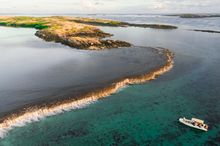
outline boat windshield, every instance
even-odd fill
[[[199,123],[204,124],[204,121],[199,119],[193,118],[192,117],[192,121]]]

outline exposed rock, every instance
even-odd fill
[[[119,27],[126,27],[130,26],[137,27],[147,28],[162,29],[176,29],[179,27],[171,25],[159,24],[139,24],[131,23],[123,22],[108,20],[99,22],[101,21],[98,21],[97,23],[97,19],[80,19],[82,20],[76,19],[78,20],[72,20],[78,23],[89,24],[87,25],[102,26]]]
[[[220,31],[210,30],[206,30],[194,29],[194,30],[191,31],[195,31],[202,32],[213,33],[220,33]]]
[[[95,37],[98,35],[96,33],[94,38],[90,33],[89,38],[85,33],[84,35],[86,36],[79,35],[81,36],[73,36],[69,37],[65,36],[60,36],[44,30],[42,31],[40,30],[35,33],[35,35],[47,41],[52,41],[61,43],[68,46],[80,49],[98,50],[101,49],[119,48],[122,47],[129,47],[132,45],[129,43],[124,41],[114,40],[106,40],[100,39],[99,37]]]

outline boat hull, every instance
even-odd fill
[[[196,126],[191,124],[192,123],[185,122],[188,120],[186,119],[181,118],[180,117],[179,122],[190,127],[204,131],[209,131],[203,127]],[[188,121],[190,121],[189,119]]]

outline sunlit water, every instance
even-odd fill
[[[129,86],[118,93],[90,105],[85,108],[64,113],[60,115],[47,118],[20,128],[16,128],[9,132],[8,136],[0,141],[0,145],[84,145],[178,145],[220,145],[220,70],[219,66],[220,58],[220,41],[220,35],[206,33],[187,31],[183,29],[173,30],[162,30],[135,28],[112,28],[106,27],[102,30],[115,34],[114,38],[125,40],[139,46],[167,47],[175,53],[175,66],[170,72],[149,83],[142,85]],[[183,125],[178,122],[178,118],[184,116],[189,118],[194,117],[203,119],[209,124],[210,128],[208,132],[204,132],[192,129]]]

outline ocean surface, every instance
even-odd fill
[[[110,19],[116,20],[129,22],[134,23],[139,23],[160,24],[166,24],[177,25],[177,26],[187,30],[188,29],[203,29],[220,30],[220,21],[219,17],[217,18],[213,17],[207,18],[198,18],[200,19],[188,18],[184,19],[179,17],[180,16],[167,16],[159,14],[155,14],[147,15],[142,14],[136,15],[138,14],[122,15],[110,15],[99,14],[95,15],[83,15],[81,16],[87,17],[101,18]],[[78,15],[80,16],[82,15]]]
[[[158,68],[166,63],[166,58],[165,54],[159,54],[156,49],[147,47],[134,47],[119,49],[108,49],[101,51],[94,51],[78,50],[59,44],[51,42],[49,43],[42,40],[34,35],[37,30],[22,28],[12,28],[0,27],[1,40],[0,45],[0,66],[1,70],[0,75],[0,119],[4,116],[15,112],[19,109],[21,109],[36,105],[49,104],[71,98],[76,98],[96,89],[103,88],[119,80],[129,77],[146,73]]]
[[[169,49],[175,53],[175,61],[173,69],[169,72],[152,81],[145,84],[129,86],[110,96],[87,106],[83,108],[74,110],[40,120],[12,130],[7,135],[4,139],[0,139],[0,145],[5,146],[70,145],[78,146],[95,145],[132,145],[183,145],[188,146],[193,145],[197,146],[206,145],[216,146],[220,145],[220,69],[219,65],[220,59],[220,34],[189,31],[188,28],[196,28],[220,30],[220,18],[190,19],[182,19],[175,17],[158,16],[155,18],[153,16],[133,15],[115,15],[111,16],[105,15],[91,17],[98,17],[115,19],[129,22],[152,23],[165,23],[180,26],[178,30],[163,30],[133,27],[123,28],[101,27],[104,31],[115,34],[113,38],[128,41],[137,46],[164,47]],[[208,132],[204,132],[187,127],[178,122],[178,118],[184,116],[188,118],[194,117],[204,119],[210,128]],[[60,55],[61,54],[68,58],[70,49],[56,44],[54,46],[59,52],[54,54],[50,52],[55,60],[52,64],[66,63]],[[33,74],[35,66],[39,63],[33,62],[27,62],[25,57],[21,57],[21,64],[29,64],[33,69]],[[14,69],[7,74],[22,73],[23,68],[15,66],[8,68]],[[80,55],[82,51],[76,50],[73,55],[79,59],[87,59]],[[8,40],[13,40],[13,34],[16,38],[17,32],[8,31]],[[37,50],[41,44],[47,46],[46,41],[43,44],[35,43],[29,47],[35,46]],[[27,52],[26,57],[36,54],[38,52]],[[53,68],[45,68],[41,66],[43,70],[53,71]],[[16,85],[16,80],[12,86],[22,88],[22,85]],[[29,29],[25,29],[22,33],[30,34]],[[4,45],[17,45],[9,41]],[[4,35],[0,35],[0,40],[6,39]],[[49,55],[46,53],[44,58],[38,61],[43,61]],[[12,53],[11,57],[17,57],[16,53]],[[60,93],[54,92],[55,96]],[[34,84],[31,78],[30,82]],[[45,55],[41,53],[39,56]],[[64,86],[63,92],[66,90]],[[49,50],[54,48],[49,47]],[[9,67],[6,64],[5,68]],[[7,87],[7,82],[4,86]]]

